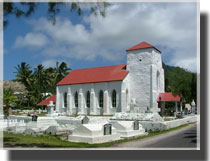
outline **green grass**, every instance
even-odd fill
[[[24,135],[16,134],[4,133],[4,137],[3,138],[5,147],[49,147],[53,147],[57,148],[60,147],[65,148],[69,147],[86,148],[87,148],[108,147],[113,145],[130,141],[138,140],[150,137],[157,135],[163,134],[174,130],[177,130],[195,123],[196,122],[193,123],[185,124],[178,127],[172,128],[167,130],[156,132],[149,132],[148,135],[137,137],[121,140],[110,142],[99,144],[78,143],[69,142],[69,141],[60,140],[59,137],[47,135],[39,136],[34,137],[30,135]]]

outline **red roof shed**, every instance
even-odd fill
[[[37,104],[37,105],[41,105],[39,106],[43,105],[47,105],[51,102],[49,101],[53,101],[53,104],[57,103],[56,102],[56,95],[53,95],[49,97]]]
[[[160,101],[167,102],[176,102],[181,100],[179,99],[181,99],[179,95],[175,96],[170,92],[171,93],[159,93],[158,97],[157,98],[157,102],[162,102]]]

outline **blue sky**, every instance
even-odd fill
[[[47,19],[47,6],[43,3],[39,5],[35,14],[28,18],[16,18],[12,16],[8,17],[9,22],[8,26],[4,29],[4,80],[8,80],[15,79],[15,66],[24,61],[31,65],[32,69],[41,63],[46,67],[55,66],[57,60],[60,62],[64,61],[73,69],[93,67],[120,64],[126,63],[126,49],[142,41],[146,41],[162,51],[162,58],[163,62],[169,65],[183,67],[191,71],[195,72],[197,59],[196,54],[197,47],[196,43],[197,39],[196,35],[197,25],[197,14],[196,3],[142,3],[116,3],[108,8],[105,19],[99,16],[96,17],[87,12],[88,6],[83,4],[84,13],[79,17],[76,13],[70,12],[64,8],[57,18],[57,23],[53,26]]]

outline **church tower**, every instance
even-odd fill
[[[161,53],[158,49],[151,45],[146,42],[142,42],[126,50],[127,54],[127,69],[129,72],[129,81],[130,99],[135,99],[138,106],[142,112],[147,110],[148,107],[150,111],[154,112],[158,112],[158,106],[157,101],[158,93],[163,93],[164,91],[164,71],[162,67]]]

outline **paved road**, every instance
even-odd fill
[[[200,129],[196,127],[198,126],[199,128],[199,123],[197,124],[195,124],[188,126],[178,130],[173,131],[163,134],[152,137],[146,138],[142,140],[132,141],[112,146],[114,148],[196,148],[197,146],[197,141],[199,146],[200,140],[199,141],[200,133]]]

